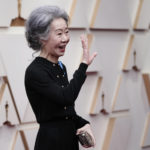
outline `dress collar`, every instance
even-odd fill
[[[40,62],[49,66],[49,65],[54,66],[59,66],[59,63],[54,63],[50,61],[45,58],[39,56],[34,59],[39,62]]]

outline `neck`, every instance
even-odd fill
[[[54,63],[58,63],[58,60],[59,58],[50,54],[51,53],[47,53],[43,51],[41,51],[40,56],[41,57],[45,58],[50,61]]]

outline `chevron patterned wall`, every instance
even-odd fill
[[[79,114],[90,121],[96,140],[96,147],[88,150],[150,150],[150,0],[17,0],[4,0],[0,0],[0,89],[0,150],[33,150],[36,135],[39,127],[25,93],[24,84],[24,73],[27,66],[33,59],[32,54],[33,52],[27,45],[24,34],[24,24],[26,19],[32,10],[37,7],[43,5],[57,5],[65,9],[71,18],[69,27],[70,29],[71,39],[65,55],[62,60],[68,69],[70,79],[74,71],[78,66],[81,60],[82,54],[82,50],[79,36],[83,33],[87,35],[90,52],[97,51],[98,55],[92,65],[88,68],[87,75],[87,79],[76,102],[76,109]],[[85,149],[80,146],[81,150]]]

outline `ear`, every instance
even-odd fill
[[[46,40],[41,40],[42,45],[45,46],[47,42]]]

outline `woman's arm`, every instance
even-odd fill
[[[82,127],[87,124],[90,124],[90,122],[81,117],[82,116],[76,115],[75,120],[76,128],[78,129]]]

